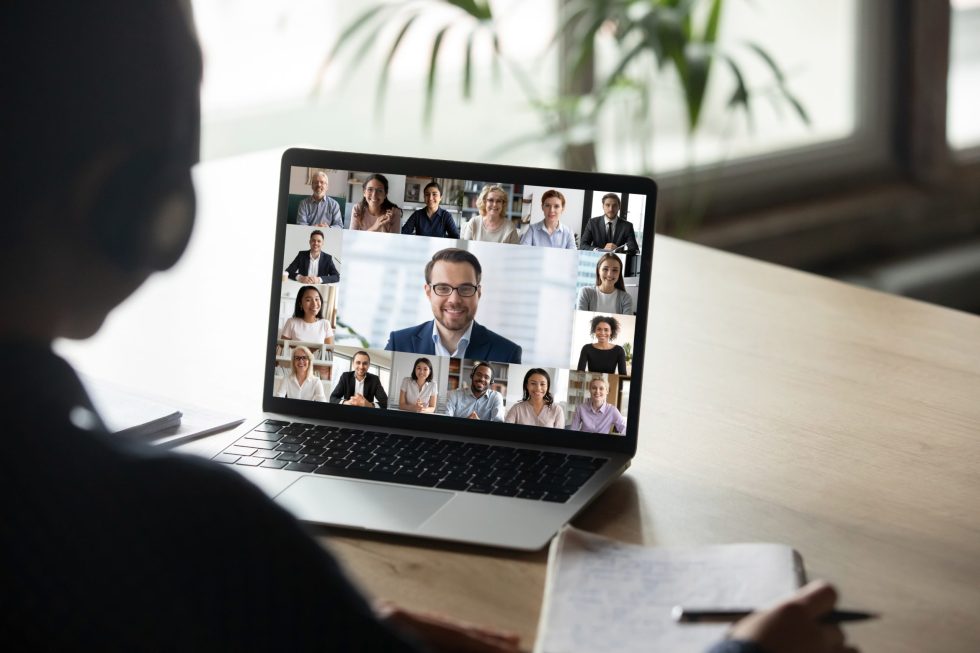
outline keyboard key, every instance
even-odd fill
[[[280,454],[279,455],[278,459],[286,462],[299,462],[304,458],[303,454],[291,452],[285,452]]]
[[[305,455],[302,459],[302,463],[311,464],[317,466],[323,464],[326,460],[326,458],[322,456],[310,455]]]
[[[493,490],[492,494],[499,496],[516,496],[518,492],[517,488],[507,487],[498,487]]]
[[[238,460],[236,464],[240,465],[249,466],[259,466],[264,460],[260,458],[250,457],[243,457]]]
[[[289,422],[278,420],[268,419],[263,423],[276,426],[288,426]]]
[[[276,447],[276,450],[286,452],[298,452],[302,445],[294,444],[281,444]]]
[[[292,462],[286,465],[285,469],[289,471],[306,472],[313,472],[317,466],[308,464],[296,462]]]
[[[278,444],[274,441],[271,442],[262,440],[257,440],[246,437],[242,437],[235,443],[240,446],[264,450],[274,450]]]
[[[260,466],[263,467],[278,469],[282,469],[283,467],[287,466],[287,462],[279,460],[271,460],[267,459],[262,462]]]
[[[571,497],[571,495],[558,492],[549,492],[544,495],[543,500],[545,501],[563,503],[567,502]]]
[[[239,460],[240,456],[223,453],[218,453],[212,460],[223,463],[228,464],[234,464]]]
[[[255,427],[251,432],[260,432],[275,433],[281,429],[284,424],[273,424],[268,421]]]
[[[545,493],[539,490],[523,489],[518,492],[517,496],[520,498],[532,499],[537,500],[542,498]]]
[[[279,452],[273,451],[260,450],[256,450],[252,456],[265,459],[274,459],[280,455]]]
[[[252,456],[256,451],[256,449],[247,447],[233,445],[228,447],[224,451],[224,453],[233,455],[244,456]]]
[[[258,440],[270,441],[271,442],[276,442],[280,440],[282,436],[280,434],[273,432],[261,432],[256,429],[254,429],[248,433],[246,437]]]
[[[282,438],[281,441],[282,443],[291,444],[302,444],[306,442],[308,438],[302,435],[289,435]]]

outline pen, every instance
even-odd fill
[[[731,623],[747,616],[754,610],[710,610],[685,608],[681,606],[675,606],[671,612],[673,619],[679,623]],[[832,624],[861,621],[878,618],[880,616],[873,613],[849,610],[834,610],[821,617],[821,622]]]

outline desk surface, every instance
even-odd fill
[[[775,541],[793,545],[804,555],[810,575],[836,582],[847,606],[882,612],[884,619],[848,629],[852,640],[866,651],[980,651],[980,354],[980,318],[839,283],[666,238],[658,238],[654,259],[653,315],[638,455],[629,472],[574,521],[577,526],[624,540],[655,545],[687,545],[744,541]],[[174,395],[245,415],[260,405],[262,349],[243,346],[264,338],[277,168],[276,158],[265,155],[209,164],[198,171],[201,217],[193,249],[173,273],[158,278],[115,313],[93,342],[61,344],[58,349],[87,373],[123,379],[136,367],[141,386],[149,393]],[[404,603],[518,631],[528,647],[534,640],[547,556],[319,529],[313,532],[341,558],[368,592]],[[210,337],[198,316],[213,314],[216,296],[236,307],[235,328]],[[224,265],[214,266],[214,252],[229,249],[243,261],[242,275],[223,281]],[[255,216],[257,204],[268,219],[235,217]]]

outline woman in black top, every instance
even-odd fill
[[[621,346],[612,344],[620,330],[619,322],[612,316],[595,316],[591,322],[591,333],[597,342],[587,344],[582,348],[577,369],[583,371],[610,373],[627,374],[625,350]]]

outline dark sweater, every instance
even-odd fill
[[[582,347],[577,370],[606,373],[616,373],[623,375],[627,374],[625,351],[621,346],[615,345],[610,350],[602,350],[595,347],[591,343]]]

